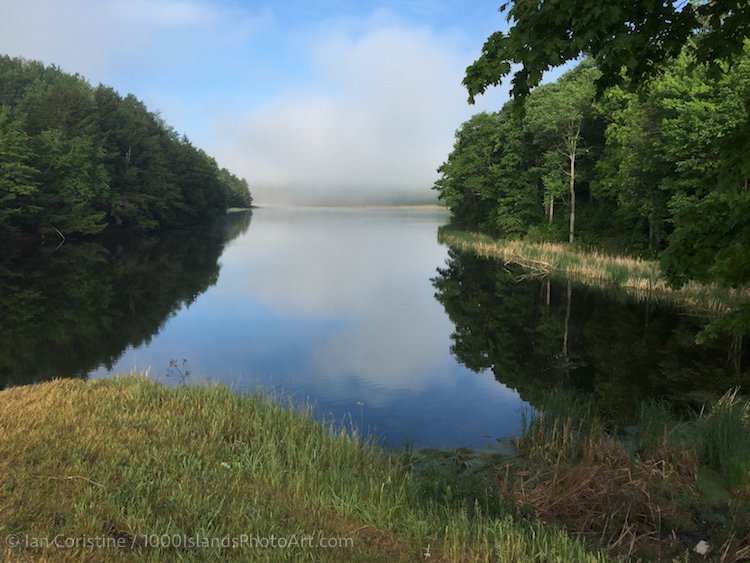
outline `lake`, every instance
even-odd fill
[[[157,236],[112,236],[93,242],[3,250],[0,267],[0,386],[30,383],[58,376],[97,378],[142,371],[167,384],[222,382],[241,393],[262,391],[313,405],[318,416],[359,428],[389,447],[481,448],[518,433],[522,412],[534,407],[544,389],[568,387],[593,393],[605,413],[626,416],[645,398],[659,397],[688,404],[748,381],[748,353],[741,339],[719,340],[697,347],[694,337],[705,321],[668,305],[634,300],[624,295],[554,280],[530,279],[514,268],[450,250],[438,242],[437,229],[448,221],[448,214],[439,209],[379,208],[270,208],[230,216],[219,224]]]

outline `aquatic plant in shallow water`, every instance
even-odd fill
[[[750,403],[746,398],[739,396],[739,387],[727,392],[713,407],[702,413],[698,421],[701,455],[706,462],[720,472],[730,486],[740,488],[750,486]]]

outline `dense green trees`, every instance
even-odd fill
[[[224,191],[226,195],[226,203],[228,207],[247,208],[252,207],[252,199],[247,181],[243,178],[239,178],[234,175],[225,168],[220,169],[220,179],[224,187]]]
[[[558,82],[540,87],[529,101],[524,125],[531,135],[535,145],[539,148],[544,168],[544,175],[542,179],[549,219],[554,219],[554,207],[556,199],[564,195],[566,183],[569,206],[569,242],[573,242],[575,233],[576,185],[577,162],[587,149],[584,143],[584,126],[592,114],[591,109],[594,97],[593,79],[596,72],[588,65],[582,65]]]
[[[697,61],[714,67],[722,62],[731,61],[742,52],[744,42],[750,35],[750,7],[746,0],[681,0],[670,2],[662,0],[630,0],[626,2],[602,2],[598,0],[515,0],[502,3],[501,9],[512,26],[507,34],[499,31],[492,34],[484,44],[481,56],[467,69],[464,83],[470,95],[470,100],[514,71],[512,94],[518,97],[526,96],[532,88],[539,84],[545,71],[585,55],[592,56],[602,73],[597,82],[600,91],[621,83],[625,75],[639,83],[657,74],[666,62],[677,56],[686,45]]]
[[[734,286],[750,283],[750,61],[750,43],[727,72],[714,75],[708,65],[696,65],[685,52],[668,63],[661,74],[646,81],[638,91],[616,85],[597,98],[593,95],[599,72],[587,61],[552,84],[532,89],[525,102],[524,112],[513,111],[510,103],[496,114],[476,116],[459,130],[453,152],[440,169],[441,176],[435,187],[454,213],[457,222],[501,236],[532,235],[561,240],[573,238],[573,216],[564,221],[554,210],[562,202],[570,213],[576,210],[575,239],[631,253],[659,255],[669,277],[677,284],[691,278]],[[524,202],[524,215],[504,205],[508,199]],[[483,131],[474,137],[467,135],[467,124],[483,123]],[[479,151],[485,151],[486,166],[471,157]],[[512,222],[514,229],[502,228]]]
[[[457,132],[454,148],[447,160],[438,170],[440,176],[434,187],[452,211],[457,224],[502,236],[515,236],[534,231],[555,229],[561,226],[555,222],[556,205],[564,202],[568,207],[568,238],[574,238],[575,194],[589,191],[592,145],[602,137],[603,123],[593,111],[593,82],[597,74],[593,67],[586,65],[562,77],[557,83],[540,87],[529,97],[523,116],[515,111],[510,103],[494,114],[478,114],[465,123]]]
[[[539,219],[540,211],[535,205],[537,195],[533,189],[528,189],[529,183],[527,179],[523,132],[517,125],[511,112],[507,108],[496,114],[482,113],[474,116],[457,131],[455,149],[439,169],[441,176],[436,183],[435,187],[452,211],[456,222],[467,225],[474,225],[492,232],[498,232],[508,235],[516,235],[525,233],[529,225]]]
[[[0,168],[2,172],[0,176],[0,233],[22,212],[24,202],[37,191],[37,185],[34,180],[35,170],[31,164],[33,154],[30,145],[29,140],[20,121],[13,116],[8,108],[0,105]]]
[[[542,119],[536,124],[517,122],[530,139],[517,158],[531,167],[522,170],[532,178],[525,190],[540,193],[551,225],[543,235],[561,238],[560,225],[554,222],[554,203],[565,191],[558,171],[562,157],[545,150],[534,137],[539,127],[547,128],[554,119],[534,111],[535,99],[542,99],[545,86],[537,88],[545,71],[587,55],[600,73],[594,83],[598,95],[584,116],[595,126],[579,139],[591,166],[582,181],[573,182],[572,167],[567,205],[570,212],[569,240],[573,241],[576,194],[588,194],[589,200],[582,210],[583,241],[614,245],[620,250],[658,254],[668,278],[677,285],[690,279],[732,286],[750,285],[750,45],[750,5],[744,0],[663,2],[659,0],[639,0],[623,3],[604,3],[593,0],[516,0],[500,6],[512,25],[508,33],[494,32],[487,40],[478,59],[467,68],[464,83],[470,100],[513,73],[512,94],[517,115],[529,111]],[[738,335],[750,332],[750,304],[713,323],[702,336],[724,330]],[[451,207],[465,200],[444,197],[445,188],[438,183],[436,187]],[[519,233],[539,231],[538,223],[518,228]],[[493,202],[492,190],[485,189],[484,201]],[[508,184],[495,188],[497,194],[507,192]],[[466,193],[466,188],[452,186],[453,193]],[[560,106],[567,101],[551,97]],[[517,234],[494,229],[496,234]],[[463,149],[457,142],[454,153]]]
[[[111,88],[100,85],[94,88],[78,75],[72,76],[52,67],[16,58],[0,57],[0,231],[2,237],[24,234],[96,234],[111,225],[145,231],[193,224],[224,212],[227,207],[249,207],[252,201],[246,182],[219,168],[212,158],[175,132],[132,95],[123,97]]]

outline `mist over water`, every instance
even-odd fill
[[[417,188],[410,190],[403,189],[360,186],[355,188],[342,187],[337,188],[328,186],[319,188],[309,187],[304,189],[277,187],[256,188],[253,193],[257,195],[258,201],[265,206],[301,207],[312,206],[327,206],[331,207],[350,206],[382,206],[405,205],[443,205],[437,198],[437,193],[428,188],[423,189]]]

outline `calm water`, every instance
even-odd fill
[[[693,339],[702,322],[674,309],[544,280],[519,280],[519,273],[499,264],[452,252],[437,242],[437,229],[449,218],[442,211],[367,209],[266,209],[230,217],[225,224],[155,238],[119,239],[43,248],[4,250],[0,264],[0,386],[44,380],[54,376],[98,377],[143,370],[171,385],[181,382],[170,361],[190,371],[189,381],[222,381],[240,392],[270,390],[314,403],[318,414],[352,422],[392,447],[481,447],[518,432],[521,411],[533,405],[542,388],[560,385],[586,389],[600,398],[604,409],[619,413],[631,411],[640,399],[654,395],[688,399],[748,381],[746,348],[736,338],[697,348]]]

